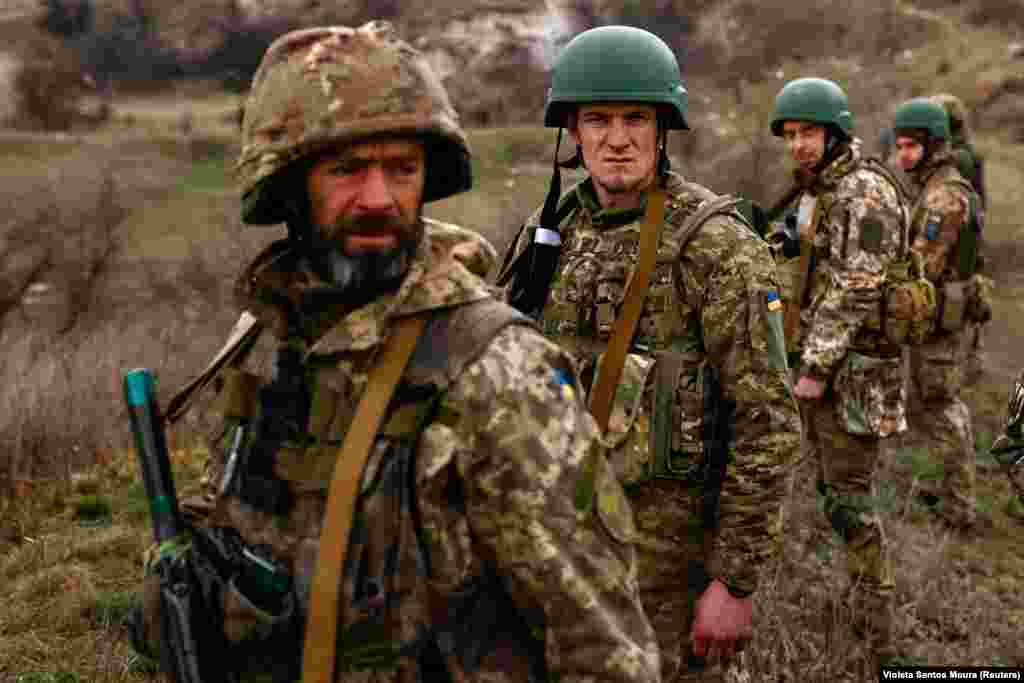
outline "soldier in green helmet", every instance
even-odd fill
[[[961,396],[966,345],[964,338],[972,323],[983,323],[991,314],[985,282],[977,275],[976,260],[982,217],[980,199],[958,170],[951,152],[949,119],[945,109],[931,98],[915,98],[903,103],[895,112],[894,127],[898,163],[912,180],[915,196],[911,211],[911,243],[915,254],[921,258],[926,276],[936,287],[939,303],[932,331],[923,344],[911,348],[911,368],[913,391],[912,418],[932,442],[931,454],[943,467],[943,477],[931,488],[924,486],[922,494],[944,521],[957,529],[968,529],[975,521],[975,456],[971,412]]]
[[[217,673],[203,680],[346,681],[658,683],[657,641],[639,600],[629,504],[610,467],[599,458],[599,436],[567,354],[537,331],[533,322],[492,297],[483,277],[494,263],[494,249],[475,233],[422,217],[422,204],[467,190],[471,183],[469,150],[454,110],[424,58],[381,21],[360,26],[313,28],[285,34],[268,48],[248,96],[239,163],[243,221],[254,225],[286,222],[290,237],[273,243],[244,270],[236,288],[244,312],[232,337],[210,366],[169,403],[168,418],[180,417],[204,387],[215,388],[222,427],[211,447],[205,514],[186,540],[152,549],[146,567],[167,560],[199,579],[198,656]],[[145,607],[133,630],[138,648],[160,648],[160,603],[152,574],[145,580]],[[273,379],[247,368],[246,356],[264,329],[277,349]],[[274,582],[248,581],[250,563],[273,569]],[[590,490],[586,512],[577,509],[577,491]]]
[[[896,586],[880,517],[874,507],[873,478],[880,455],[882,439],[906,430],[900,337],[883,314],[883,298],[892,267],[906,257],[907,215],[898,182],[882,163],[863,156],[860,139],[853,135],[854,120],[844,91],[834,82],[820,78],[799,78],[788,83],[778,92],[770,124],[771,132],[782,139],[794,164],[799,248],[791,259],[779,262],[779,271],[788,273],[784,295],[787,319],[797,321],[786,327],[797,370],[796,395],[801,402],[808,452],[818,464],[818,485],[827,518],[846,546],[850,587],[847,602],[854,616],[853,622],[872,653],[881,660],[895,655],[892,639],[892,598]]]
[[[1011,388],[1008,399],[1004,432],[997,437],[991,448],[991,453],[1006,472],[1010,481],[1012,494],[1006,511],[1018,520],[1024,521],[1024,369]]]
[[[983,209],[987,206],[984,177],[984,159],[976,150],[971,140],[971,131],[967,108],[960,98],[947,92],[932,96],[933,100],[945,109],[949,118],[951,152],[959,172],[973,186]],[[977,323],[971,322],[968,327],[965,337],[967,353],[964,375],[964,383],[970,384],[978,380],[984,371],[983,351],[983,332],[988,323]],[[984,272],[984,234],[978,234],[978,245],[977,269],[979,273]]]
[[[659,639],[664,681],[715,680],[723,668],[713,660],[728,661],[752,636],[752,603],[763,572],[780,546],[782,504],[788,468],[800,449],[800,427],[784,352],[775,268],[767,245],[744,220],[733,198],[723,198],[669,170],[665,141],[670,130],[687,130],[687,96],[674,53],[662,40],[647,31],[625,26],[607,26],[580,33],[563,49],[555,66],[545,114],[545,126],[567,130],[575,145],[575,157],[561,165],[585,167],[587,178],[562,194],[557,160],[548,199],[527,221],[510,249],[497,279],[511,303],[538,320],[545,333],[574,356],[608,449],[607,456],[625,487],[635,514],[641,597]]]

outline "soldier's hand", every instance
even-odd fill
[[[713,580],[697,602],[694,620],[690,635],[693,645],[694,654],[700,657],[727,659],[734,657],[752,637],[753,598],[737,598],[732,596],[724,584],[718,580]]]
[[[799,400],[816,400],[821,398],[824,394],[827,384],[807,375],[800,377],[794,389],[794,393]]]

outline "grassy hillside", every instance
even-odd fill
[[[0,376],[0,659],[0,683],[100,683],[154,679],[128,647],[122,619],[134,597],[150,532],[117,381],[122,369],[146,365],[159,372],[162,399],[208,361],[234,321],[229,288],[240,266],[283,230],[242,227],[229,171],[238,146],[232,116],[238,99],[205,86],[116,100],[113,120],[103,128],[74,137],[42,137],[0,132],[0,193],[8,210],[0,237],[0,286],[39,264],[36,280],[54,284],[52,292],[2,309]],[[891,53],[808,51],[798,59],[791,54],[735,83],[700,72],[690,80],[693,131],[673,141],[675,168],[720,192],[743,192],[765,202],[787,183],[781,145],[765,129],[773,98],[786,79],[806,75],[830,76],[849,90],[860,133],[870,148],[897,102],[919,94],[950,90],[976,110],[977,145],[986,158],[990,202],[987,229],[989,259],[997,282],[996,318],[987,336],[988,372],[966,393],[976,417],[979,501],[984,521],[970,538],[948,534],[917,505],[912,492],[936,472],[919,432],[890,442],[878,489],[897,570],[897,632],[904,652],[927,664],[1024,665],[1019,635],[1024,629],[1024,535],[1007,513],[1008,484],[986,452],[1002,417],[1009,380],[1024,361],[1024,256],[1018,207],[1024,199],[1024,138],[1004,111],[1012,96],[992,97],[1024,64],[1007,49],[1021,29],[1011,23],[976,25],[965,20],[978,4],[917,3],[899,5],[908,47]],[[818,508],[810,462],[797,470],[788,509],[785,554],[758,603],[760,635],[731,676],[732,681],[874,681],[840,600],[846,582],[842,549]],[[523,218],[542,201],[549,177],[554,131],[536,127],[471,129],[476,175],[474,191],[428,206],[427,214],[477,229],[502,250]],[[174,467],[183,491],[195,488],[205,453],[197,443],[208,424],[191,416],[173,431]],[[76,306],[77,325],[63,331],[47,317]],[[185,108],[193,112],[193,139],[183,139],[177,130]],[[84,259],[97,242],[117,247],[104,257]],[[738,68],[741,59],[721,57],[720,68]],[[97,263],[102,267],[83,281],[82,268]],[[71,296],[82,282],[89,284],[87,297]],[[0,31],[17,32],[0,17]]]

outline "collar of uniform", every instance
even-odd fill
[[[643,218],[646,210],[648,193],[642,195],[639,207],[630,209],[605,209],[601,207],[591,177],[587,177],[584,181],[580,182],[575,189],[580,205],[590,215],[591,223],[597,227],[617,227],[635,222]],[[666,184],[666,191],[669,197],[668,211],[677,208],[676,195],[683,191],[685,184],[684,178],[676,173],[670,172],[667,177]]]
[[[426,229],[408,273],[397,291],[382,295],[364,306],[349,313],[319,338],[310,349],[311,353],[338,353],[370,349],[382,342],[398,318],[433,309],[439,309],[483,299],[491,296],[485,282],[467,268],[466,251],[467,240],[453,239],[448,226],[425,219]],[[482,239],[474,235],[491,253],[493,262],[493,248]]]
[[[811,184],[810,189],[813,194],[831,191],[837,187],[840,181],[857,167],[862,157],[861,149],[862,145],[860,138],[852,138],[849,143],[844,144],[844,148],[834,160],[818,173]]]
[[[916,168],[908,173],[913,182],[919,187],[923,188],[934,177],[945,169],[955,169],[955,163],[952,156],[951,146],[947,143],[932,151],[928,158]]]

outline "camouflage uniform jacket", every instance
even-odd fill
[[[541,660],[552,680],[567,682],[657,682],[659,658],[654,636],[639,602],[629,505],[608,466],[598,470],[595,503],[590,514],[578,512],[573,497],[584,463],[598,445],[596,426],[586,410],[568,356],[529,325],[505,326],[446,388],[425,428],[416,431],[411,460],[393,457],[388,435],[406,421],[397,392],[364,472],[345,570],[343,640],[359,646],[369,639],[413,647],[426,628],[438,628],[452,638],[464,681],[529,681],[531,662],[512,625],[521,618],[540,645]],[[209,524],[237,528],[248,543],[271,547],[274,557],[291,568],[302,600],[315,568],[322,513],[333,464],[376,353],[398,317],[424,311],[438,311],[485,300],[491,295],[480,276],[494,263],[493,249],[476,234],[426,219],[427,230],[401,288],[347,314],[327,309],[306,328],[306,365],[313,396],[308,443],[280,449],[275,459],[274,474],[286,481],[293,501],[286,519],[274,518],[228,495],[218,500]],[[243,302],[269,329],[280,330],[281,310],[261,302],[260,290],[270,285],[298,296],[303,288],[320,284],[313,271],[266,254],[249,268],[240,285]],[[481,632],[464,633],[481,625],[460,623],[456,600],[488,577],[499,582],[513,603]],[[370,676],[377,681],[429,680],[417,659],[402,655],[393,666]],[[469,666],[462,659],[458,634],[493,641]]]
[[[815,269],[811,281],[809,304],[802,311],[802,374],[830,381],[850,350],[868,356],[896,357],[900,349],[888,343],[882,330],[881,306],[888,265],[906,254],[906,210],[896,189],[886,177],[863,162],[859,140],[855,138],[841,154],[818,174],[805,192],[805,196],[816,201],[813,231]]]
[[[957,169],[955,162],[948,150],[936,154],[911,175],[917,195],[912,211],[910,232],[914,251],[922,256],[927,277],[935,283],[940,284],[946,281],[965,279],[971,275],[958,273],[957,256],[961,232],[969,218],[970,207],[969,184]]]
[[[674,174],[669,174],[665,225],[661,226],[657,262],[615,400],[606,437],[617,474],[626,485],[644,480],[641,473],[653,458],[644,430],[653,431],[649,402],[636,400],[649,394],[656,358],[664,351],[682,353],[690,362],[707,363],[718,371],[724,400],[735,404],[730,453],[720,497],[718,529],[707,564],[709,575],[740,591],[754,591],[760,570],[776,553],[780,504],[783,498],[783,472],[799,450],[800,434],[798,411],[789,386],[780,322],[775,328],[778,286],[773,259],[767,246],[736,214],[714,215],[697,231],[681,256],[676,231],[713,193]],[[579,367],[585,368],[606,345],[639,249],[638,236],[644,222],[643,210],[602,210],[590,179],[569,190],[579,205],[559,225],[563,243],[554,284],[540,321],[547,335],[574,354]],[[704,417],[698,384],[692,376],[674,389],[671,454],[691,465],[702,457],[701,428]],[[525,230],[513,248],[518,255],[533,237]],[[631,440],[626,433],[640,431],[641,438]],[[526,224],[536,225],[539,211]]]

